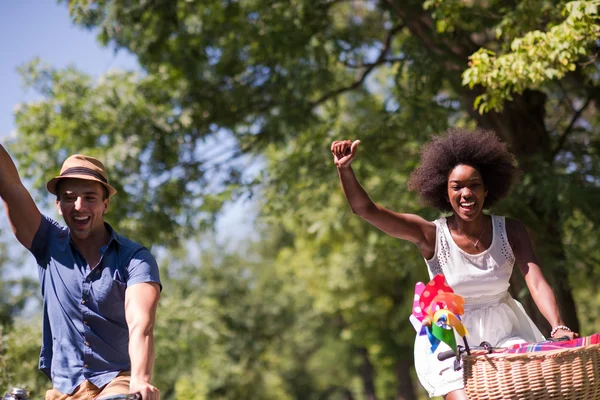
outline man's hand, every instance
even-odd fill
[[[142,397],[140,398],[143,400],[160,400],[160,392],[157,388],[152,385],[148,383],[141,382],[139,383],[135,383],[132,381],[130,385],[130,393],[140,393]]]
[[[334,156],[334,162],[338,168],[342,168],[349,167],[352,161],[356,156],[358,144],[360,143],[360,140],[356,140],[353,142],[349,140],[345,140],[343,141],[334,141],[331,146],[331,151]]]

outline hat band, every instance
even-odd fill
[[[73,168],[69,168],[60,174],[61,178],[70,175],[88,175],[92,176],[105,183],[108,184],[107,180],[103,175],[98,172],[88,168],[84,167],[71,167]]]

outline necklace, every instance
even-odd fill
[[[459,228],[456,230],[460,235],[464,237],[473,245],[476,250],[478,245],[479,244],[484,232],[485,232],[486,225],[484,222],[484,225],[480,234],[477,240],[474,242],[470,239],[468,235],[467,235]]]

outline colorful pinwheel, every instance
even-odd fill
[[[418,334],[423,335],[427,335],[431,344],[431,351],[434,352],[437,348],[440,342],[444,342],[456,352],[456,343],[453,328],[466,341],[466,337],[468,332],[461,321],[459,316],[464,314],[464,299],[460,296],[454,293],[447,283],[443,274],[438,274],[426,285],[419,281],[415,287],[415,294],[412,314],[409,318]]]

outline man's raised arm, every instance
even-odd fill
[[[30,194],[24,186],[21,181],[14,163],[10,156],[1,144],[0,147],[0,196],[4,203],[6,210],[13,232],[21,244],[28,249],[31,249],[32,242],[40,224],[42,217]]]

